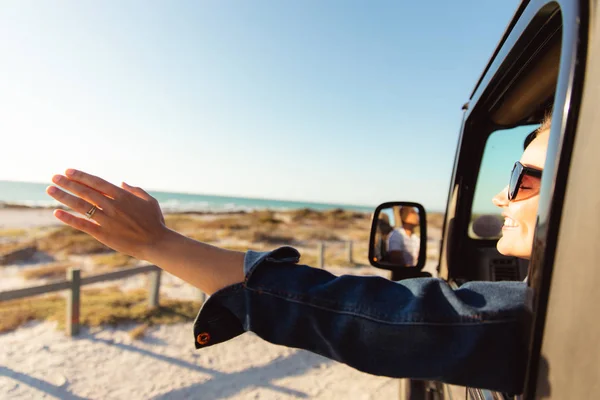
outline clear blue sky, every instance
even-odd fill
[[[2,137],[0,179],[48,182],[53,174],[74,166],[118,183],[122,181],[155,190],[371,205],[390,200],[417,200],[430,209],[444,209],[461,117],[462,107],[518,5],[518,0],[440,2],[319,0],[293,1],[72,1],[45,2],[14,0],[0,4],[0,130]]]

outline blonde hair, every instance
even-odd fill
[[[541,125],[536,131],[536,135],[549,130],[551,126],[552,120],[552,113],[548,113],[545,117]]]
[[[544,119],[539,127],[528,135],[525,139],[523,147],[524,151],[536,137],[543,133],[549,132],[551,126],[552,120],[552,114],[548,113],[544,118]]]

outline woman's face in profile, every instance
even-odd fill
[[[518,198],[512,201],[508,201],[508,186],[493,198],[493,203],[503,209],[504,224],[501,238],[497,244],[498,251],[504,255],[529,259],[531,254],[539,200],[540,179],[525,175],[521,183]],[[538,134],[525,150],[520,160],[523,165],[542,170],[545,162],[549,136],[549,129]]]

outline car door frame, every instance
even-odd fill
[[[466,215],[471,210],[464,206],[466,197],[472,196],[473,176],[463,181],[466,165],[462,159],[472,146],[476,147],[475,152],[483,153],[484,140],[479,143],[468,142],[464,136],[471,114],[480,102],[485,100],[485,95],[523,37],[539,15],[555,6],[559,7],[562,18],[562,40],[556,89],[554,96],[554,110],[562,110],[554,115],[549,142],[548,157],[545,165],[535,238],[534,253],[530,262],[530,283],[534,290],[533,303],[534,320],[530,344],[524,398],[535,398],[538,387],[538,372],[540,365],[540,353],[544,336],[546,314],[564,199],[583,89],[588,41],[588,19],[590,15],[590,4],[585,1],[552,1],[534,0],[521,3],[466,105],[448,199],[439,269],[440,275],[451,281],[462,274],[453,268],[453,252],[460,252],[465,236]],[[478,167],[471,174],[477,175]],[[492,394],[482,394],[485,398]]]

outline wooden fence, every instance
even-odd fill
[[[67,271],[67,279],[54,282],[39,286],[8,291],[0,292],[0,302],[25,298],[65,290],[69,290],[69,296],[67,297],[66,314],[66,333],[70,336],[75,336],[79,333],[80,319],[80,291],[81,286],[102,282],[121,279],[143,273],[150,273],[149,286],[148,307],[152,308],[158,306],[159,302],[159,293],[161,273],[161,269],[153,265],[148,265],[123,269],[118,271],[89,276],[82,278],[80,269],[72,268]]]
[[[39,286],[0,292],[0,302],[20,299],[60,291],[68,290],[69,294],[67,298],[66,311],[66,333],[70,336],[78,336],[80,324],[80,300],[81,286],[121,279],[143,273],[150,274],[148,293],[148,308],[159,306],[159,295],[162,270],[154,265],[149,265],[122,269],[117,271],[83,277],[81,277],[81,270],[77,268],[68,269],[66,279]],[[325,268],[325,253],[326,247],[324,242],[319,242],[318,247],[318,268]],[[353,241],[346,241],[346,248],[347,260],[351,266],[353,262]],[[198,292],[202,302],[205,297],[204,293]]]
[[[318,249],[317,262],[317,266],[322,269],[325,267],[325,255],[326,247],[325,242],[319,242],[317,249]],[[353,241],[345,241],[346,260],[350,266],[354,264],[353,257]]]

